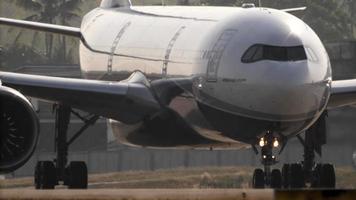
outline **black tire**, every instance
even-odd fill
[[[35,185],[36,189],[54,189],[56,184],[57,184],[57,178],[56,169],[53,162],[49,161],[41,161],[37,163],[35,170]]]
[[[290,186],[292,189],[296,189],[305,187],[305,185],[304,174],[303,169],[301,164],[291,164],[290,167]]]
[[[278,169],[274,169],[273,171],[272,169],[271,176],[271,188],[276,189],[281,189],[282,187],[282,175],[280,170]]]
[[[287,189],[288,187],[289,189],[290,183],[290,164],[284,164],[282,168],[282,184],[283,188]]]
[[[335,172],[334,166],[330,164],[326,164],[322,165],[321,177],[320,178],[321,187],[326,188],[328,189],[335,188],[336,183]]]
[[[34,180],[35,188],[37,189],[41,189],[42,183],[41,184],[42,177],[41,179],[43,172],[42,173],[43,169],[42,171],[43,162],[42,161],[38,161],[40,162],[37,162],[35,169]]]
[[[88,174],[87,167],[85,163],[86,162],[71,162],[67,168],[67,179],[66,183],[68,184],[68,188],[71,189],[87,189],[88,185]]]
[[[266,188],[265,187],[265,175],[263,170],[261,169],[255,169],[253,176],[253,180],[252,184],[253,188],[260,189]]]
[[[322,164],[317,164],[314,170],[313,171],[313,178],[311,186],[313,188],[322,188],[321,180],[322,174]]]

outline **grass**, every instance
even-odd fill
[[[89,178],[90,188],[249,188],[251,180],[253,169],[252,167],[211,167],[209,168],[197,168],[164,170],[150,171],[140,171],[122,172],[90,175]],[[346,189],[356,189],[356,171],[351,168],[337,168],[336,172],[337,176],[337,188]],[[16,179],[0,180],[0,188],[16,188],[33,187],[33,178],[20,178]]]

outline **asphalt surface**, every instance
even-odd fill
[[[245,189],[101,189],[79,190],[71,190],[63,189],[40,191],[32,189],[19,189],[1,190],[0,188],[0,199],[15,200],[21,199],[32,200],[90,200],[96,200],[100,199],[107,200],[183,200],[274,200],[272,199],[281,200],[302,200],[306,199],[321,200],[354,200],[356,196],[356,190],[310,190],[276,191],[268,189],[259,190]]]
[[[16,200],[20,199],[33,200],[69,200],[73,199],[78,200],[96,200],[100,199],[107,200],[159,200],[269,200],[274,199],[274,190],[255,190],[233,189],[120,189],[110,190],[106,189],[86,190],[55,190],[41,191],[30,189],[11,189],[9,190],[0,190],[0,199]]]

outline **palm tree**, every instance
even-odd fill
[[[80,9],[79,7],[83,0],[55,0],[57,1],[49,0],[15,0],[16,5],[23,8],[28,11],[32,12],[33,14],[25,18],[24,20],[35,21],[47,23],[52,24],[57,24],[70,26],[69,21],[77,20],[81,17],[77,14]],[[58,40],[59,50],[55,56],[53,50],[55,50],[54,47],[55,38],[53,34],[46,33],[45,38],[45,50],[47,57],[51,58],[51,59],[55,58],[56,62],[59,60],[66,60],[67,53],[66,36],[56,36]],[[38,40],[39,32],[35,32],[32,40],[33,46]],[[16,43],[21,36],[22,36],[23,32],[20,32],[16,38],[15,41]]]

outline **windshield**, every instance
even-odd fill
[[[250,63],[259,61],[264,60],[283,61],[287,62],[288,61],[295,61],[306,60],[307,56],[304,47],[302,46],[285,47],[256,44],[249,48],[244,54],[242,58],[242,62],[245,63]]]

